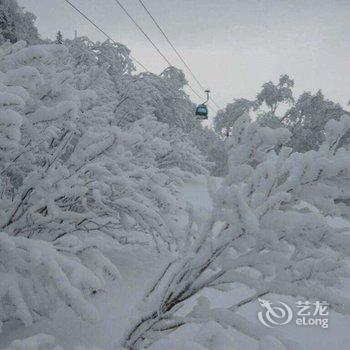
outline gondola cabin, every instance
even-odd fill
[[[198,119],[208,119],[208,109],[206,105],[202,104],[200,105],[198,105],[196,109],[196,113],[195,113]]]

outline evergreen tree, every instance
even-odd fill
[[[63,36],[61,32],[62,31],[58,31],[56,35],[56,38],[55,43],[58,44],[63,44]]]

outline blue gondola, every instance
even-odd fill
[[[209,100],[209,96],[210,90],[205,90],[205,91],[207,95],[207,100],[203,103],[197,106],[195,113],[195,114],[197,117],[197,119],[203,120],[208,119],[208,108],[206,105],[206,104]]]
[[[197,119],[207,119],[208,117],[208,109],[206,105],[202,104],[200,105],[198,105],[196,109],[196,113],[195,113],[197,117],[200,117]]]

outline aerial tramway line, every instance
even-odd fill
[[[139,2],[150,17],[156,26],[165,38],[176,54],[181,61],[199,86],[206,94],[206,101],[198,105],[197,106],[194,112],[195,115],[198,120],[204,120],[208,119],[208,110],[210,107],[208,104],[210,100],[220,110],[220,106],[210,97],[210,90],[208,89],[204,90],[203,85],[199,81],[189,66],[185,61],[159,24],[148,8],[147,8],[142,0],[138,0]],[[119,0],[114,0],[118,5],[125,13],[137,28],[141,32],[167,64],[171,66],[174,66],[162,52],[150,37],[136,21],[133,17],[128,11],[122,4]],[[92,20],[68,0],[63,0],[67,3],[90,23],[110,40],[115,43],[117,42],[114,40]],[[187,84],[190,89],[199,99],[203,98],[188,82]],[[138,60],[131,56],[132,59],[144,69],[148,72],[150,71]]]

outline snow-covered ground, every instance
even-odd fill
[[[0,349],[5,349],[12,340],[25,338],[38,333],[47,333],[55,336],[58,343],[66,349],[73,349],[80,344],[91,347],[98,346],[105,350],[113,350],[117,342],[128,327],[138,304],[148,284],[167,261],[168,257],[146,248],[133,246],[110,257],[121,273],[124,282],[113,281],[108,283],[104,291],[95,296],[94,303],[100,312],[100,322],[96,324],[91,324],[80,319],[71,311],[67,309],[62,309],[56,313],[52,319],[45,319],[29,327],[20,326],[16,324],[7,324],[0,335]],[[294,324],[278,327],[279,334],[296,341],[309,350],[349,350],[350,338],[350,317],[337,314],[331,312],[329,318],[329,328],[298,326]],[[153,345],[150,350],[196,350],[205,349],[199,344],[190,340],[198,334],[202,334],[200,338],[209,340],[215,336],[226,337],[224,344],[232,343],[231,347],[212,348],[216,350],[244,349],[251,350],[259,350],[258,343],[232,330],[225,331],[219,326],[210,324],[205,326],[197,325],[186,326],[170,335],[168,340],[163,340]],[[211,204],[204,177],[199,177],[188,183],[181,189],[180,198],[184,207],[188,201],[205,215],[210,208]],[[247,291],[246,287],[236,287],[228,293],[215,290],[205,290],[203,294],[210,300],[213,307],[219,307],[228,306],[238,301],[246,295]],[[251,321],[258,323],[257,313],[260,309],[259,303],[253,303],[241,311],[243,315]],[[329,221],[336,227],[344,227],[349,224],[345,220],[334,218]],[[273,296],[272,300],[281,300],[294,304],[295,300]],[[183,312],[190,310],[197,297],[185,305]],[[350,291],[350,280],[344,280],[343,291]]]

